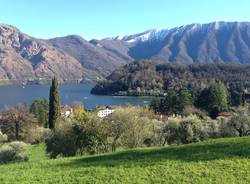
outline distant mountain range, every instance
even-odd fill
[[[61,80],[66,82],[71,80],[82,81],[87,80],[94,81],[103,79],[107,76],[114,70],[130,62],[137,60],[145,59],[183,63],[189,64],[194,63],[231,63],[233,62],[245,64],[250,64],[250,22],[216,22],[207,24],[192,24],[171,29],[159,30],[155,29],[133,35],[121,36],[99,40],[95,39],[88,41],[77,35],[73,35],[45,40],[34,38],[23,33],[16,28],[10,25],[0,24],[0,79],[1,83],[6,83],[15,81],[19,82],[32,81],[46,81],[55,75]]]

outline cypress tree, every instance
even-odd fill
[[[55,127],[56,122],[57,122],[61,115],[60,109],[60,105],[59,88],[57,79],[55,77],[52,79],[52,83],[50,89],[49,106],[49,127],[50,129],[54,129]]]

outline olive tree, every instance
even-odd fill
[[[248,135],[250,132],[250,119],[249,115],[245,114],[238,114],[233,116],[232,116],[230,120],[229,121],[229,125],[235,129],[238,133],[240,137]]]
[[[177,143],[177,144],[181,143],[186,144],[188,143],[201,141],[205,139],[208,137],[206,128],[205,128],[204,124],[201,119],[200,119],[196,116],[187,116],[189,117],[171,119],[166,123],[162,130],[163,131],[165,135],[165,139],[164,144],[169,143],[167,144]]]
[[[125,147],[132,148],[142,146],[145,140],[152,138],[154,129],[154,125],[152,120],[153,116],[153,113],[147,109],[142,107],[135,107],[129,106],[127,107],[119,108],[115,109],[115,112],[109,117],[105,120],[105,122],[108,132],[109,141],[111,145],[111,151],[115,151],[118,145],[124,146]]]

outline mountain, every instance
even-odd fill
[[[94,41],[88,42],[79,36],[73,35],[48,40],[44,40],[32,37],[24,33],[12,26],[4,24],[0,24],[0,84],[13,83],[24,83],[28,82],[37,83],[47,83],[53,76],[57,76],[61,82],[78,81],[76,82],[88,80],[93,81],[97,81],[102,79],[108,75],[114,70],[132,61],[132,58],[120,56],[119,53],[112,52],[107,49],[102,48],[99,44],[95,45]]]
[[[59,79],[64,81],[69,80],[80,80],[84,79],[89,76],[88,72],[76,59],[62,51],[54,47],[46,41],[34,38],[23,33],[16,28],[12,26],[1,24],[0,27],[0,77],[1,83],[13,83],[22,81],[24,82],[30,80],[40,80],[45,81],[56,75]]]
[[[154,29],[138,34],[120,37],[122,36],[109,39],[104,39],[105,41],[109,40],[122,41],[129,45],[127,55],[137,60],[144,59],[149,59],[185,63],[200,63],[223,62],[227,63],[231,62],[250,63],[250,22],[213,22],[215,23],[203,24],[192,24],[171,29],[160,30]]]
[[[98,82],[91,92],[92,94],[111,95],[129,95],[136,96],[140,95],[153,96],[163,95],[168,89],[173,89],[177,90],[181,88],[199,89],[205,87],[210,83],[216,81],[220,81],[230,85],[237,85],[241,84],[247,88],[250,84],[250,64],[224,63],[197,63],[188,65],[184,64],[168,62],[159,62],[148,60],[145,61],[136,61],[117,69],[109,75],[105,81]]]
[[[112,71],[133,61],[146,59],[165,62],[174,62],[187,64],[198,63],[239,63],[246,64],[250,63],[250,22],[216,22],[207,24],[192,24],[171,29],[153,29],[137,34],[103,39],[99,40],[95,39],[88,41],[78,35],[73,35],[45,40],[32,37],[9,25],[0,24],[0,83],[7,83],[33,81],[48,81],[52,76],[56,75],[62,81],[69,81],[74,80],[81,81],[85,80],[96,81],[101,80],[108,76]]]
[[[104,77],[111,73],[113,70],[126,64],[132,60],[132,58],[128,57],[122,57],[114,52],[110,51],[107,49],[102,48],[103,46],[93,40],[89,42],[83,39],[82,37],[74,35],[69,36],[57,38],[56,38],[48,40],[53,46],[62,50],[66,53],[73,57],[81,63],[81,65],[93,73],[97,76],[102,77]],[[116,44],[111,44],[114,45]]]

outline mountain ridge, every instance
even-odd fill
[[[234,63],[250,64],[250,22],[225,22],[221,21],[204,24],[191,24],[170,29],[152,29],[141,33],[110,38],[86,40],[79,35],[71,35],[49,39],[41,39],[33,37],[21,32],[20,30],[13,26],[5,24],[0,24],[0,81],[23,81],[34,80],[39,82],[40,78],[48,80],[54,76],[58,76],[59,79],[64,82],[71,80],[84,81],[86,80],[95,81],[101,80],[108,76],[112,71],[136,60],[142,60],[146,59],[167,62],[176,62],[185,64],[200,63]]]

